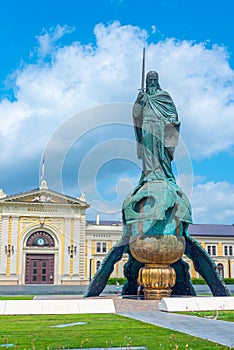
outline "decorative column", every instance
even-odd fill
[[[10,275],[11,256],[12,250],[11,252],[12,245],[11,247],[12,239],[12,218],[10,215],[9,219],[8,228],[8,239],[6,247],[6,251],[5,252],[7,256],[6,274],[7,277],[11,276]]]
[[[73,252],[74,250],[73,259],[73,277],[78,280],[79,278],[79,255],[80,237],[80,223],[78,219],[74,219],[74,243]]]
[[[67,218],[65,218],[64,227],[64,274],[62,277],[62,283],[63,283],[71,278],[69,276],[70,272],[70,263],[68,247],[70,247],[70,240],[71,224],[71,220]]]
[[[80,237],[79,256],[79,273],[81,280],[83,280],[85,284],[87,281],[87,279],[85,279],[85,224],[86,218],[85,214],[82,214],[81,212],[80,227]]]
[[[17,248],[18,242],[18,216],[13,216],[12,219],[12,226],[11,245],[11,261],[10,274],[15,276],[17,279],[16,274],[17,256],[18,252],[19,253]]]
[[[5,247],[5,246],[7,243],[7,239],[6,235],[3,235],[3,227],[5,228],[7,223],[5,217],[1,216],[0,219],[0,275],[4,275],[6,270],[6,265],[5,267],[6,262]]]
[[[74,219],[71,219],[71,224],[70,241],[69,249],[70,265],[70,272],[69,270],[70,279],[72,279],[73,275],[73,267],[74,251]]]

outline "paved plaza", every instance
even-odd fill
[[[130,312],[121,312],[120,314],[131,318],[173,330],[208,340],[227,346],[231,348],[234,347],[234,323],[209,319],[201,318],[194,316],[181,315],[181,314],[168,313],[159,311],[132,311]]]

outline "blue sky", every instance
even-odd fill
[[[86,215],[91,219],[98,211],[102,218],[119,218],[123,199],[139,179],[140,165],[136,158],[130,110],[140,84],[142,47],[146,46],[146,68],[158,70],[162,87],[170,93],[176,104],[181,122],[181,143],[175,163],[175,169],[180,185],[191,198],[194,223],[234,223],[233,135],[234,131],[234,82],[233,1],[149,0],[142,1],[112,0],[86,2],[73,0],[63,1],[15,1],[1,3],[0,20],[1,69],[0,74],[1,161],[0,186],[8,195],[39,187],[41,159],[46,150],[45,176],[50,188],[77,197],[83,192],[91,206]],[[104,104],[105,108],[98,108]]]

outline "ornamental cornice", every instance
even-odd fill
[[[23,205],[31,203],[37,204],[54,205],[72,206],[74,207],[85,208],[85,209],[89,207],[88,203],[81,198],[74,198],[54,191],[46,189],[37,189],[31,191],[18,194],[2,198],[0,198],[0,205],[8,203],[15,203]]]
[[[36,206],[53,207],[63,207],[75,209],[84,210],[85,211],[84,207],[79,204],[60,203],[44,202],[20,202],[15,201],[9,202],[5,201],[7,202],[0,202],[0,207],[6,207],[19,206],[23,207],[22,206],[28,207],[29,206]]]
[[[14,202],[10,203],[1,203],[1,211],[2,215],[14,215],[18,216],[23,215],[30,215],[31,213],[41,215],[41,214],[50,215],[56,215],[61,216],[68,215],[71,217],[80,217],[80,216],[85,214],[85,210],[84,210],[78,206],[74,206],[61,204],[55,203],[57,204],[51,204],[33,203]]]

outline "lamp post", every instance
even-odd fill
[[[92,260],[94,259],[90,258],[89,261],[89,283],[91,281],[92,275]]]
[[[5,246],[5,253],[7,256],[8,257],[9,257],[14,254],[14,246],[10,244],[9,244]]]

